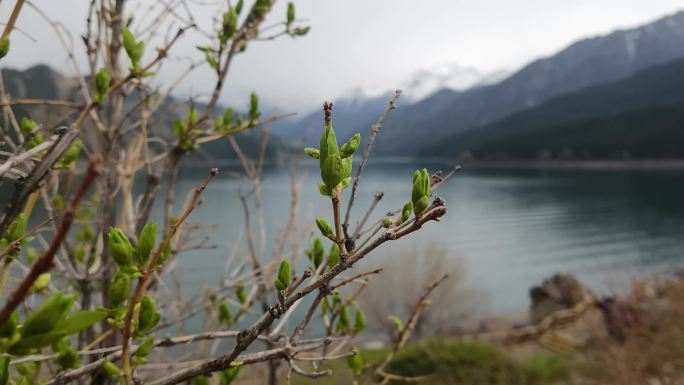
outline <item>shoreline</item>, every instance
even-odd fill
[[[524,160],[520,159],[498,160],[474,160],[447,158],[410,157],[375,157],[373,163],[377,164],[403,164],[422,163],[456,165],[460,164],[463,168],[476,169],[503,169],[522,170],[526,169],[537,170],[584,170],[627,171],[684,171],[684,159],[638,159],[616,160]],[[239,160],[225,159],[202,160],[188,159],[185,166],[189,168],[205,167],[209,164],[221,167],[240,166]],[[277,168],[285,163],[283,156],[265,160],[265,166]],[[300,164],[306,164],[310,159],[300,159]]]

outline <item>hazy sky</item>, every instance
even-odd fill
[[[355,88],[378,91],[401,87],[416,71],[456,64],[486,73],[503,69],[512,70],[538,57],[549,55],[580,38],[638,25],[684,8],[680,0],[413,0],[296,0],[298,18],[308,19],[312,29],[308,36],[294,40],[286,37],[275,41],[251,44],[246,53],[237,57],[227,85],[223,101],[242,100],[250,90],[255,90],[265,99],[291,110],[305,109],[324,100],[348,94]],[[39,63],[48,64],[65,73],[74,73],[53,30],[27,5],[19,18],[18,27],[37,39],[37,43],[18,33],[13,33],[12,52],[2,62],[3,66],[24,67]],[[71,39],[82,62],[82,45],[78,37],[84,30],[88,0],[32,0],[36,5],[72,32]],[[193,47],[207,39],[195,31],[174,48],[175,58],[159,75],[162,81],[169,81],[186,66],[190,57],[202,58]],[[178,90],[182,95],[204,95],[214,82],[214,76],[206,65],[197,69]],[[197,22],[209,29],[217,7],[191,5]],[[128,11],[140,19],[154,0],[129,1]],[[5,22],[15,1],[5,0],[0,3],[0,19]],[[272,21],[284,18],[286,2],[280,0],[275,9]],[[201,3],[223,4],[217,0],[202,0]],[[140,3],[145,5],[141,8],[134,7]],[[149,56],[155,53],[148,47]]]

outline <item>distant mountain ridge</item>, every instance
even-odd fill
[[[475,129],[527,108],[534,107],[554,97],[586,87],[602,84],[622,79],[644,69],[684,57],[684,12],[678,12],[637,28],[616,31],[606,35],[580,40],[552,56],[534,61],[497,84],[475,88],[462,92],[439,92],[409,107],[397,110],[386,124],[385,131],[393,134],[381,135],[378,140],[378,152],[386,154],[418,154],[431,147],[443,142],[457,133]]]
[[[684,58],[669,63],[647,68],[629,77],[614,82],[588,87],[556,97],[533,108],[526,109],[484,126],[453,135],[422,150],[421,155],[453,157],[465,155],[481,159],[581,157],[586,158],[645,157],[658,158],[678,156],[684,158],[684,125],[680,125],[684,108]]]

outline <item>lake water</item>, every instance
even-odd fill
[[[486,314],[494,314],[521,310],[529,304],[528,293],[530,287],[557,272],[574,272],[581,281],[601,294],[621,289],[632,277],[675,269],[684,262],[684,172],[662,171],[514,170],[472,169],[466,168],[436,192],[447,202],[448,212],[440,223],[430,223],[420,231],[404,239],[391,242],[361,262],[361,267],[380,265],[399,254],[416,252],[416,258],[429,258],[418,251],[430,248],[444,251],[464,267],[467,285],[485,292],[487,300]],[[243,212],[237,194],[237,181],[224,173],[211,184],[204,197],[204,204],[191,216],[191,221],[217,224],[209,240],[219,248],[183,256],[179,262],[180,276],[185,283],[216,282],[222,274],[224,262],[243,224]],[[352,216],[358,220],[370,203],[375,192],[383,191],[385,196],[375,213],[376,218],[387,211],[399,208],[410,198],[412,173],[420,165],[408,163],[387,164],[371,163],[363,177],[358,201]],[[290,177],[286,166],[265,169],[262,190],[268,237],[272,239],[287,221],[290,198]],[[311,163],[301,193],[300,228],[311,227],[316,216],[324,216],[332,221],[328,200],[319,195],[316,185],[319,179],[317,168]],[[206,174],[205,170],[184,170],[178,187],[180,195],[192,190]],[[449,164],[421,164],[431,171],[451,169]]]

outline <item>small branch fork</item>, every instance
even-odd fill
[[[38,259],[22,282],[11,295],[3,308],[0,312],[0,326],[4,325],[16,308],[23,302],[30,292],[31,288],[40,275],[51,270],[54,265],[55,255],[64,241],[74,220],[76,209],[81,201],[100,172],[101,158],[96,157],[92,157],[86,174],[77,192],[68,208],[62,218],[61,223],[48,249],[42,257]]]

